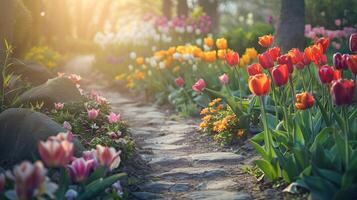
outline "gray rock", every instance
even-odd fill
[[[133,196],[140,200],[156,200],[163,199],[163,197],[161,195],[148,192],[135,192],[131,194],[133,195]]]
[[[161,155],[163,156],[153,157],[149,163],[149,164],[154,165],[174,165],[172,164],[179,165],[184,165],[189,164],[189,160],[185,157],[169,155],[164,155],[166,156]]]
[[[17,60],[15,61],[14,61],[12,66],[8,69],[12,72],[17,75],[21,75],[21,79],[22,79],[29,82],[34,85],[44,84],[47,80],[54,77],[53,73],[44,66],[38,63],[34,62],[22,62]]]
[[[37,102],[44,102],[46,107],[52,108],[54,103],[58,102],[62,102],[64,103],[80,101],[82,98],[78,90],[74,84],[68,79],[63,77],[58,77],[56,78],[50,79],[45,83],[29,90],[19,96],[19,101],[22,103],[31,103],[35,104]]]
[[[10,166],[19,162],[25,159],[32,159],[34,155],[37,155],[37,145],[40,140],[46,140],[48,137],[56,135],[60,132],[65,132],[65,130],[57,123],[52,120],[47,116],[41,113],[33,111],[29,109],[17,108],[12,108],[6,110],[0,114],[0,165],[5,166]],[[82,145],[76,139],[74,142],[75,145],[76,155],[79,155],[84,149]]]
[[[155,181],[157,182],[152,182],[146,183],[142,185],[139,186],[140,189],[144,191],[152,192],[157,193],[167,191],[169,191],[170,188],[176,184],[174,182],[160,181]]]
[[[221,190],[209,190],[207,191],[196,191],[188,193],[182,196],[183,197],[188,199],[201,200],[243,200],[247,200],[251,199],[249,195],[245,193],[239,192],[233,192]]]
[[[169,171],[170,172],[165,172],[157,175],[158,177],[171,178],[184,179],[205,178],[213,178],[219,176],[225,176],[227,173],[224,169],[220,168],[203,167],[197,168],[191,167],[187,167],[189,168],[175,168]]]
[[[227,189],[231,187],[234,187],[237,183],[230,179],[225,179],[227,180],[210,181],[202,183],[197,186],[197,189],[202,190],[214,190],[223,189]]]
[[[163,144],[152,144],[148,145],[141,147],[144,149],[161,150],[176,150],[188,147],[188,145],[184,144],[186,145],[179,145]]]
[[[182,140],[185,138],[185,134],[170,134],[160,137],[153,138],[146,141],[146,143],[167,144],[172,144]]]
[[[170,188],[170,191],[173,192],[184,192],[189,190],[191,186],[189,183],[178,183],[176,184]]]
[[[224,164],[236,164],[243,160],[244,158],[243,156],[229,152],[213,152],[211,153],[193,154],[189,155],[189,156],[193,161],[196,164],[215,163],[219,163],[224,162]]]

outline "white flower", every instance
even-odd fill
[[[96,125],[98,124],[95,123],[91,125],[91,128],[94,129],[98,129],[100,127]]]
[[[194,64],[193,66],[192,64],[192,69],[193,71],[197,71],[197,69],[198,69],[196,64]]]
[[[211,48],[206,45],[203,46],[204,50],[205,51],[209,51],[210,49]]]
[[[133,65],[130,64],[128,67],[128,68],[131,72],[134,68]]]
[[[134,60],[134,58],[135,60],[137,56],[135,52],[131,52],[130,54],[130,58]]]
[[[203,45],[202,44],[202,40],[203,39],[200,38],[196,39],[196,44],[199,46]]]
[[[195,31],[196,35],[200,35],[201,34],[201,30],[200,29],[196,29]]]
[[[189,26],[186,27],[186,31],[189,33],[192,33],[193,31],[193,27],[189,25]]]
[[[165,63],[164,62],[160,62],[159,65],[160,69],[165,69]]]

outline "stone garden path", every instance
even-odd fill
[[[133,136],[138,144],[139,154],[142,159],[147,162],[150,170],[142,178],[143,183],[139,184],[139,190],[133,193],[133,198],[140,199],[196,199],[219,200],[268,199],[277,199],[272,196],[268,198],[270,191],[260,191],[252,183],[255,179],[241,171],[241,166],[251,161],[252,158],[248,155],[234,153],[208,143],[208,138],[197,131],[198,121],[193,119],[189,120],[172,120],[168,112],[154,105],[147,103],[143,103],[115,90],[110,90],[103,81],[96,80],[95,85],[91,84],[87,86],[98,91],[102,95],[107,98],[110,103],[114,112],[120,113],[125,120],[129,122]],[[75,65],[90,66],[91,57],[83,57],[68,64],[68,68],[72,68],[74,63]],[[79,69],[86,71],[84,66]],[[77,73],[83,74],[77,70]]]

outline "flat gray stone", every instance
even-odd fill
[[[225,176],[227,173],[224,169],[220,168],[203,167],[197,168],[193,167],[190,167],[186,168],[175,168],[169,171],[170,172],[165,172],[158,175],[156,176],[160,177],[169,178],[186,179],[191,178],[189,179],[200,178],[213,178],[219,176]]]
[[[161,144],[172,144],[182,140],[185,138],[185,134],[170,134],[163,136],[150,139],[146,141],[146,143]]]
[[[169,155],[163,155],[161,156],[152,158],[150,162],[149,160],[149,164],[154,165],[170,165],[175,164],[180,165],[189,164],[189,160],[185,157]]]
[[[166,132],[175,133],[186,133],[197,129],[197,126],[193,125],[189,125],[184,123],[179,123],[175,124],[169,124],[161,127],[161,130]]]
[[[232,164],[236,164],[243,160],[244,158],[243,156],[229,152],[212,152],[212,153],[192,154],[188,156],[193,160],[193,162],[196,164],[217,163]]]
[[[188,145],[184,144],[186,145],[180,145],[164,144],[152,144],[148,145],[141,147],[144,149],[161,150],[176,150],[188,147]]]
[[[141,190],[151,192],[158,193],[166,191],[170,191],[168,190],[176,184],[174,182],[160,181],[155,181],[157,182],[152,182],[146,183],[142,185],[139,186],[139,187]]]
[[[228,179],[226,180],[210,181],[202,183],[197,186],[197,189],[202,190],[212,190],[227,189],[236,185],[237,183],[230,179]]]
[[[201,200],[243,200],[247,200],[251,199],[249,195],[245,193],[241,192],[233,192],[221,190],[209,190],[207,191],[196,191],[188,193],[182,196],[183,197],[188,199]]]
[[[178,183],[176,184],[170,188],[170,191],[173,192],[184,192],[189,190],[191,186],[190,184],[186,183]]]
[[[133,196],[140,200],[153,200],[164,199],[161,195],[148,192],[136,192],[132,193]]]

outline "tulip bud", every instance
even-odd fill
[[[281,55],[281,51],[279,47],[273,47],[274,48],[270,48],[268,51],[273,60],[273,61],[277,61],[278,57],[282,56]]]
[[[254,95],[259,96],[263,96],[267,94],[268,94],[270,87],[270,80],[266,74],[257,74],[253,76],[250,76],[248,80],[248,85],[250,90]]]
[[[184,80],[181,76],[175,79],[175,83],[177,87],[183,87],[184,83]]]
[[[349,48],[351,52],[357,52],[357,33],[353,33],[350,37],[349,42]]]
[[[313,106],[315,101],[313,96],[309,93],[308,92],[304,92],[296,95],[295,107],[299,110],[304,110],[309,108]]]
[[[237,52],[229,51],[228,51],[226,55],[226,62],[232,67],[236,66],[237,64],[238,66],[239,60],[239,54]]]
[[[98,109],[90,109],[92,110],[87,110],[88,118],[91,120],[95,120],[98,116],[100,110]]]
[[[348,105],[352,103],[354,95],[355,86],[355,82],[352,80],[341,79],[337,81],[333,81],[330,91],[332,98],[333,101],[335,105]]]
[[[355,75],[357,75],[357,55],[349,55],[348,57],[347,55],[346,62],[346,63],[350,71]]]
[[[260,64],[259,63],[255,63],[251,65],[250,64],[247,68],[247,71],[249,75],[249,76],[253,76],[257,74],[261,74],[262,72],[262,68]]]
[[[332,67],[325,65],[320,68],[318,73],[319,75],[320,80],[323,84],[327,84],[331,83],[334,78],[334,71]]]
[[[97,145],[96,152],[96,156],[98,160],[99,164],[107,167],[111,170],[112,170],[118,167],[121,161],[120,156],[119,156],[121,152],[119,150],[118,152],[112,147],[104,147],[100,145]]]
[[[342,55],[341,53],[335,53],[333,56],[333,64],[336,69],[347,69],[347,67],[346,58],[348,57],[347,54]]]
[[[69,165],[68,166],[69,174],[71,178],[74,183],[78,183],[86,179],[93,168],[94,160],[86,160],[83,158],[77,158]]]
[[[48,166],[53,167],[61,167],[66,166],[68,162],[72,159],[73,155],[73,143],[70,142],[66,140],[62,141],[56,140],[47,140],[46,142],[40,141],[38,146],[38,150],[41,158],[44,163]]]
[[[259,55],[258,56],[259,62],[261,66],[265,69],[269,69],[273,67],[274,65],[274,61],[270,54],[268,53],[270,52],[265,52]]]
[[[266,47],[266,48],[270,46],[271,46],[272,42],[273,44],[274,36],[270,35],[265,35],[260,37],[259,36],[259,40],[258,42],[262,47]]]
[[[275,84],[279,87],[284,85],[288,82],[289,78],[289,73],[287,65],[283,64],[284,65],[279,65],[273,68],[271,72],[272,72],[272,77]]]
[[[192,90],[200,93],[203,91],[206,85],[205,81],[203,79],[199,79],[192,87]]]
[[[220,83],[223,85],[227,84],[229,82],[229,78],[227,74],[225,72],[223,75],[219,76]]]
[[[315,43],[315,44],[320,45],[322,46],[323,50],[323,52],[327,52],[326,51],[328,47],[330,42],[329,38],[327,38],[321,37],[323,38],[319,38]]]
[[[278,58],[278,63],[282,65],[283,64],[285,64],[288,68],[289,73],[293,73],[293,65],[291,57],[288,55],[283,55]]]

